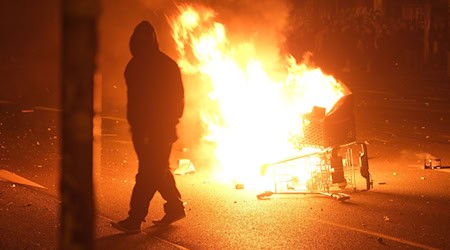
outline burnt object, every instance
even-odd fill
[[[354,103],[352,94],[344,96],[340,99],[336,103],[332,108],[325,116],[323,120],[323,142],[325,147],[331,147],[350,143],[355,142],[356,138],[355,133],[355,126],[353,104]]]
[[[330,162],[332,169],[333,167],[333,172],[331,173],[332,177],[332,182],[333,184],[340,183],[344,188],[346,185],[346,180],[344,174],[343,158],[342,157],[338,155],[340,147],[333,147]]]
[[[303,146],[316,147],[323,147],[324,143],[323,132],[323,120],[325,116],[325,112],[326,112],[325,108],[315,106],[310,113],[304,115],[303,120],[303,134],[301,138],[301,143]]]

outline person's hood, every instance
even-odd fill
[[[143,21],[137,25],[130,39],[130,51],[133,56],[137,56],[142,55],[154,53],[154,52],[159,50],[159,47],[155,30],[153,26],[147,21]]]

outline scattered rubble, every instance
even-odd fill
[[[175,175],[180,175],[182,176],[188,174],[192,174],[196,172],[196,170],[191,160],[187,159],[180,159],[178,162],[178,168],[172,173]]]

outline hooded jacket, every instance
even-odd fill
[[[127,108],[127,116],[132,132],[134,136],[145,136],[151,139],[159,139],[165,141],[174,141],[177,139],[176,132],[176,126],[183,113],[184,105],[184,90],[180,70],[176,62],[160,51],[155,30],[149,22],[143,20],[135,29],[130,39],[130,49],[132,57],[127,66],[124,74],[127,86],[127,95],[128,99]]]

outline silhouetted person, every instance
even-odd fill
[[[157,225],[168,225],[186,216],[180,193],[177,188],[173,175],[169,167],[169,160],[172,144],[177,140],[176,127],[183,113],[184,105],[184,91],[180,71],[176,62],[160,51],[155,30],[149,22],[143,20],[135,29],[130,40],[130,49],[132,56],[125,70],[125,78],[127,86],[128,101],[127,108],[127,116],[131,131],[133,144],[138,158],[139,164],[134,187],[132,192],[128,217],[121,221],[112,223],[113,227],[127,233],[137,233],[141,231],[141,224],[147,215],[150,202],[157,190],[166,201],[164,205],[165,216],[160,220],[152,221]]]

